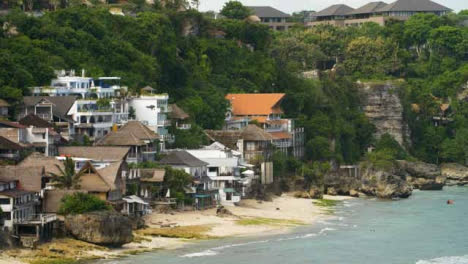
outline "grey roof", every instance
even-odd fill
[[[348,15],[359,14],[364,14],[373,13],[377,10],[383,8],[387,6],[387,4],[383,2],[371,2],[363,6],[348,13],[347,13]]]
[[[23,148],[22,146],[16,143],[11,141],[8,139],[4,137],[0,136],[0,149],[3,150],[22,150]]]
[[[208,165],[208,163],[202,161],[184,150],[173,151],[171,152],[160,161],[161,164],[168,165],[179,165],[191,167],[200,167]]]
[[[380,12],[403,11],[414,11],[418,12],[429,11],[451,11],[451,9],[439,4],[429,0],[397,0],[397,1],[375,11]]]
[[[26,96],[23,98],[23,102],[26,107],[31,106],[33,106],[37,104],[42,100],[44,99],[48,101],[53,104],[53,109],[52,107],[53,115],[62,119],[69,119],[68,115],[68,112],[73,105],[76,100],[76,96]]]
[[[286,18],[290,17],[290,15],[274,8],[270,6],[248,6],[253,12],[255,15],[261,18],[263,17],[266,18]]]
[[[313,17],[317,17],[336,16],[340,16],[345,15],[350,12],[354,10],[354,9],[346,5],[342,4],[337,4],[329,7],[313,14],[310,15]]]

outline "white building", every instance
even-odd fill
[[[128,104],[126,100],[114,99],[109,99],[108,104],[106,105],[99,105],[99,100],[83,99],[85,100],[76,100],[72,107],[69,110],[68,115],[73,119],[73,129],[71,133],[73,135],[86,135],[91,138],[96,139],[101,138],[109,133],[114,125],[122,125],[128,122]]]
[[[206,168],[206,177],[202,179],[203,187],[204,191],[219,190],[216,198],[222,205],[228,206],[232,206],[236,203],[240,202],[242,196],[243,186],[243,179],[241,178],[240,155],[234,155],[230,150],[222,150],[211,148],[212,149],[205,148],[207,149],[188,150],[186,151],[198,159],[207,163]]]
[[[169,98],[168,94],[145,94],[135,98],[131,98],[129,102],[129,107],[133,108],[135,112],[135,119],[141,122],[147,126],[155,132],[160,136],[162,140],[167,141],[171,141],[172,137],[168,131],[168,127],[171,126],[171,122],[168,117],[169,108],[168,103]]]
[[[42,95],[57,96],[65,96],[76,95],[82,98],[108,98],[120,95],[121,89],[126,90],[126,87],[122,87],[120,84],[121,77],[100,77],[96,79],[85,77],[84,69],[82,72],[82,76],[75,76],[74,69],[68,72],[62,71],[56,71],[57,75],[57,78],[51,81],[51,86],[35,87],[32,88],[32,94],[36,96]]]
[[[36,213],[35,209],[39,202],[38,194],[34,192],[19,190],[17,188],[17,181],[10,181],[6,182],[0,182],[0,207],[2,210],[2,215],[0,218],[0,227],[4,227],[12,230],[13,226],[18,223],[22,223],[29,220],[33,218]]]

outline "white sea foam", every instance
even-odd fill
[[[210,256],[214,256],[218,254],[219,253],[212,250],[205,250],[205,251],[193,253],[188,254],[181,256],[185,258],[201,257]]]
[[[428,260],[420,260],[415,263],[418,264],[468,264],[468,255],[464,255],[466,256],[453,256],[436,258]]]
[[[322,229],[321,229],[319,233],[317,234],[321,235],[328,231],[333,231],[337,229],[327,227]]]

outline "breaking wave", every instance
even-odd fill
[[[418,264],[468,264],[468,255],[464,255],[466,256],[453,256],[436,258],[428,260],[420,260],[415,263]]]

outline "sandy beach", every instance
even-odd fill
[[[295,198],[290,194],[284,194],[279,197],[274,197],[271,202],[252,200],[243,200],[239,206],[225,207],[233,214],[221,217],[216,215],[216,209],[200,211],[171,212],[166,214],[156,213],[146,216],[145,220],[148,228],[135,232],[135,241],[117,249],[109,249],[85,243],[79,246],[83,250],[76,250],[75,240],[69,239],[63,239],[44,244],[34,251],[24,249],[20,250],[8,251],[0,258],[0,264],[12,263],[17,264],[26,262],[37,253],[50,251],[54,252],[60,247],[65,247],[69,244],[69,248],[59,250],[69,250],[68,255],[76,259],[114,258],[159,249],[171,250],[181,247],[195,240],[177,236],[171,237],[164,237],[150,232],[157,231],[168,231],[180,229],[196,229],[193,237],[217,238],[239,236],[258,236],[284,233],[289,231],[293,228],[302,225],[312,225],[317,222],[332,217],[321,207],[313,204],[314,200]],[[349,197],[327,196],[324,199],[338,200],[353,199]]]

